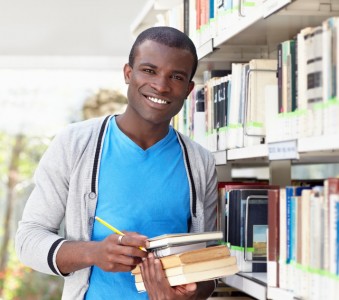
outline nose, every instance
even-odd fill
[[[165,93],[169,91],[170,89],[169,83],[167,78],[164,76],[158,76],[154,77],[152,82],[151,85],[152,88],[159,93]]]

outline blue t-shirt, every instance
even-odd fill
[[[145,151],[137,145],[118,128],[114,117],[110,122],[104,142],[100,167],[98,201],[95,214],[120,230],[134,231],[150,237],[168,233],[187,232],[190,215],[189,185],[181,148],[174,130],[171,126],[167,135],[161,140]],[[86,296],[86,300],[129,299],[148,299],[147,293],[138,293],[135,287],[134,278],[130,272],[113,273],[104,271],[94,266],[91,271],[90,284]],[[100,241],[113,233],[100,223],[96,221],[93,228],[92,241]]]

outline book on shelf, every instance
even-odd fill
[[[171,246],[176,245],[180,245],[196,243],[201,242],[211,242],[221,240],[223,239],[223,233],[220,231],[212,231],[214,232],[191,233],[166,234],[158,236],[148,239],[149,243],[147,250],[151,250],[157,248]]]
[[[338,47],[339,17],[331,17],[322,22],[323,32],[323,93],[323,100],[325,104],[324,111],[324,116],[327,116],[324,119],[324,134],[334,134],[339,132],[338,127],[338,105],[330,105],[335,102],[336,98],[338,101],[338,88],[339,84],[338,73],[338,57],[337,52]],[[337,107],[337,109],[333,108]]]
[[[323,67],[322,62],[323,55],[322,40],[322,35],[323,29],[321,25],[316,27],[312,28],[310,33],[305,36],[306,48],[307,65],[306,69],[307,79],[307,92],[306,96],[307,104],[307,124],[312,124],[312,126],[306,126],[306,136],[319,135],[323,133],[323,126],[322,107],[321,105],[323,101],[322,80]]]
[[[247,272],[266,272],[267,248],[267,237],[266,235],[268,223],[268,207],[267,192],[271,189],[278,189],[278,186],[270,185],[261,185],[247,185],[234,186],[226,192],[226,231],[225,230],[226,241],[230,246],[232,255],[236,255],[240,271]]]
[[[176,254],[188,251],[193,250],[204,248],[206,248],[207,244],[206,242],[196,242],[198,243],[193,243],[181,245],[166,246],[164,247],[154,248],[150,251],[154,254],[154,256],[158,258],[174,254]]]
[[[218,194],[217,215],[217,230],[219,230],[223,232],[226,232],[226,228],[225,226],[227,218],[226,213],[227,213],[226,208],[226,193],[227,191],[240,186],[256,185],[266,185],[269,183],[266,181],[258,181],[257,179],[253,179],[253,181],[249,181],[251,180],[247,178],[245,179],[239,179],[242,181],[232,181],[234,182],[222,181],[218,182]],[[226,241],[226,237],[224,234],[224,241]]]
[[[242,94],[241,89],[242,85],[241,85],[243,73],[244,63],[232,63],[231,67],[232,67],[231,83],[230,96],[227,103],[228,107],[227,112],[227,149],[235,149],[242,139],[243,128],[239,121],[239,115],[241,99]]]
[[[232,275],[238,272],[237,260],[234,256],[230,256],[230,251],[226,245],[218,245],[196,250],[189,251],[160,258],[165,274],[171,286],[186,284],[196,282],[205,281],[227,276]],[[137,290],[141,292],[145,290],[140,268],[138,266],[131,272],[135,277],[135,283]]]
[[[225,245],[219,245],[215,246],[212,246],[205,248],[194,250],[184,252],[172,255],[161,257],[160,259],[163,269],[178,267],[184,265],[196,263],[204,261],[208,261],[228,257],[231,255],[229,248]],[[140,269],[138,265],[132,270],[132,274],[140,273]]]
[[[206,147],[207,146],[205,133],[206,135],[205,120],[205,99],[204,86],[202,85],[196,85],[194,89],[191,94],[192,101],[194,106],[193,121],[192,125],[193,129],[193,140],[195,141],[204,147]]]
[[[339,201],[339,178],[330,177],[324,181],[324,193],[327,200],[325,204],[327,206],[326,213],[327,211],[328,229],[327,244],[329,245],[328,254],[328,270],[333,274],[339,275],[339,271],[338,267],[339,261],[338,259],[339,255],[339,241],[338,236],[339,229],[338,225],[339,215],[338,205]]]
[[[312,188],[309,186],[285,186],[286,192],[286,262],[287,282],[288,286],[300,285],[299,280],[301,276],[297,277],[297,269],[295,268],[295,264],[300,262],[301,258],[300,256],[299,258],[301,246],[301,238],[300,234],[301,226],[301,199],[302,191]]]
[[[278,261],[279,257],[279,242],[280,238],[279,233],[279,224],[280,220],[279,203],[280,192],[279,188],[274,190],[268,190],[268,242],[267,265],[267,285],[271,287],[278,287],[279,283],[279,265]]]
[[[272,86],[277,89],[278,82],[276,77],[277,67],[277,59],[252,59],[249,63],[249,68],[246,75],[245,81],[247,85],[245,99],[245,107],[242,109],[245,110],[245,120],[241,123],[244,123],[244,142],[242,146],[248,147],[246,146],[256,145],[262,143],[266,133],[265,115],[266,113],[265,108],[266,104],[265,98],[266,88]],[[272,101],[275,99],[269,99]]]

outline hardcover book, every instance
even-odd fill
[[[194,263],[213,260],[231,256],[229,248],[225,245],[219,245],[217,246],[213,246],[201,249],[194,250],[181,253],[167,256],[160,258],[161,264],[162,262],[163,269],[166,269],[180,266]],[[132,270],[132,275],[140,272],[139,266],[136,266],[136,268]]]
[[[196,272],[200,272],[217,268],[227,267],[231,266],[236,265],[237,262],[235,257],[233,256],[225,256],[225,257],[212,260],[199,262],[190,264],[186,264],[181,266],[170,268],[164,270],[166,275],[166,277],[174,276],[184,274]],[[135,282],[139,282],[143,280],[142,279],[141,272],[135,273],[134,271],[135,278]]]
[[[228,267],[224,267],[211,269],[205,271],[188,273],[167,277],[168,280],[170,285],[173,286],[191,283],[196,282],[211,280],[218,278],[227,276],[232,275],[238,272],[238,268],[236,264],[233,265]],[[143,282],[136,282],[136,287],[139,292],[144,291],[145,291],[145,287]]]
[[[155,248],[171,246],[175,245],[179,245],[190,244],[200,242],[217,241],[223,239],[223,233],[220,231],[216,231],[214,232],[192,233],[165,234],[152,238],[148,240],[150,245],[146,250],[151,250]]]
[[[199,243],[187,244],[176,246],[169,246],[157,248],[152,249],[151,251],[154,255],[154,256],[158,258],[171,255],[174,254],[176,254],[188,251],[193,250],[199,249],[206,248],[207,244],[206,242],[197,242]]]

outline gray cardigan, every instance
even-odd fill
[[[89,241],[91,236],[97,199],[98,178],[102,146],[105,136],[108,122],[112,116],[97,118],[69,125],[56,136],[43,156],[35,173],[35,187],[28,200],[16,234],[15,246],[18,257],[24,264],[40,272],[62,276],[56,264],[56,254],[63,242],[67,240],[78,241]],[[177,132],[178,139],[183,151],[186,170],[188,175],[190,190],[191,216],[191,232],[198,232],[215,230],[217,197],[217,179],[213,155],[205,149],[187,137]],[[88,288],[90,268],[86,268],[65,276],[65,282],[62,299],[83,299]]]

